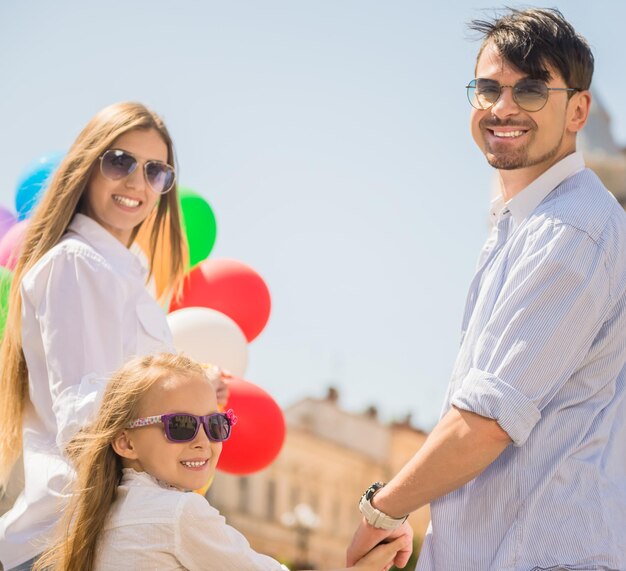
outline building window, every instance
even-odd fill
[[[296,505],[300,503],[300,488],[294,485],[291,489],[291,495],[290,500],[291,508],[293,509]]]
[[[245,514],[249,512],[250,498],[249,481],[248,477],[239,477],[239,506],[238,508],[240,512]]]
[[[335,533],[341,531],[341,503],[339,497],[335,497],[332,506],[332,520]]]
[[[266,516],[269,521],[274,521],[276,518],[276,484],[274,480],[269,480],[267,484],[267,507]]]

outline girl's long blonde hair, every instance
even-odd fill
[[[0,492],[6,485],[12,468],[22,449],[22,423],[24,407],[28,396],[28,372],[22,348],[21,327],[21,302],[20,287],[22,278],[44,254],[57,244],[67,229],[73,217],[81,208],[81,200],[91,175],[100,157],[118,137],[130,131],[156,129],[168,147],[168,164],[175,165],[175,158],[172,140],[162,120],[153,112],[140,103],[124,102],[111,105],[100,111],[84,128],[60,165],[29,224],[13,277],[9,298],[9,306],[4,336],[0,350]],[[150,275],[154,264],[157,244],[169,219],[170,253],[170,292],[181,283],[186,261],[186,244],[182,233],[176,186],[158,202],[150,239]],[[140,225],[133,230],[132,241],[139,230]]]
[[[174,377],[200,376],[206,378],[202,367],[185,355],[165,354],[141,357],[131,360],[114,374],[107,385],[99,412],[94,423],[80,431],[68,445],[67,452],[77,470],[74,493],[59,525],[55,542],[38,561],[35,570],[64,571],[90,571],[95,563],[98,536],[104,525],[122,475],[121,459],[113,450],[112,443],[118,434],[139,415],[141,398],[156,384]]]

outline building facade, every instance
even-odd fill
[[[584,128],[578,135],[578,149],[582,151],[584,156],[586,165],[593,170],[601,179],[604,184],[616,197],[625,208],[626,206],[626,149],[620,147],[613,138],[611,127],[611,119],[597,93],[594,92],[592,105],[587,123]]]
[[[226,517],[228,522],[242,532],[256,550],[288,563],[307,564],[314,568],[340,567],[345,564],[345,551],[360,520],[358,502],[361,494],[372,482],[389,480],[426,440],[426,433],[412,427],[408,421],[390,424],[380,422],[373,407],[362,414],[353,414],[340,409],[337,392],[331,388],[326,399],[303,399],[285,410],[287,433],[283,449],[271,466],[255,474],[241,477],[219,472],[208,493],[209,500]],[[411,515],[410,521],[418,537],[423,537],[429,520],[428,507]],[[297,515],[301,511],[310,513],[310,521],[298,521]]]

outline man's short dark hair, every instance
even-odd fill
[[[551,78],[546,66],[551,65],[563,78],[567,86],[584,90],[589,89],[594,69],[594,57],[586,40],[578,34],[557,9],[529,9],[525,10],[509,9],[509,13],[491,20],[472,20],[469,25],[470,29],[482,33],[484,40],[478,58],[487,44],[492,43],[504,59],[531,78],[548,82]]]

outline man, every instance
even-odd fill
[[[576,136],[586,122],[591,101],[590,88],[594,60],[588,45],[556,10],[532,9],[523,11],[513,10],[493,22],[475,21],[471,27],[484,35],[473,79],[467,88],[472,110],[472,135],[490,164],[498,170],[502,195],[492,204],[493,231],[482,252],[468,296],[462,327],[462,341],[440,420],[421,449],[386,486],[373,485],[360,501],[363,519],[348,550],[349,564],[378,542],[402,534],[404,515],[431,502],[432,521],[417,564],[420,571],[525,571],[545,569],[626,570],[626,214],[576,152]],[[406,564],[407,553],[395,558],[398,565]]]

